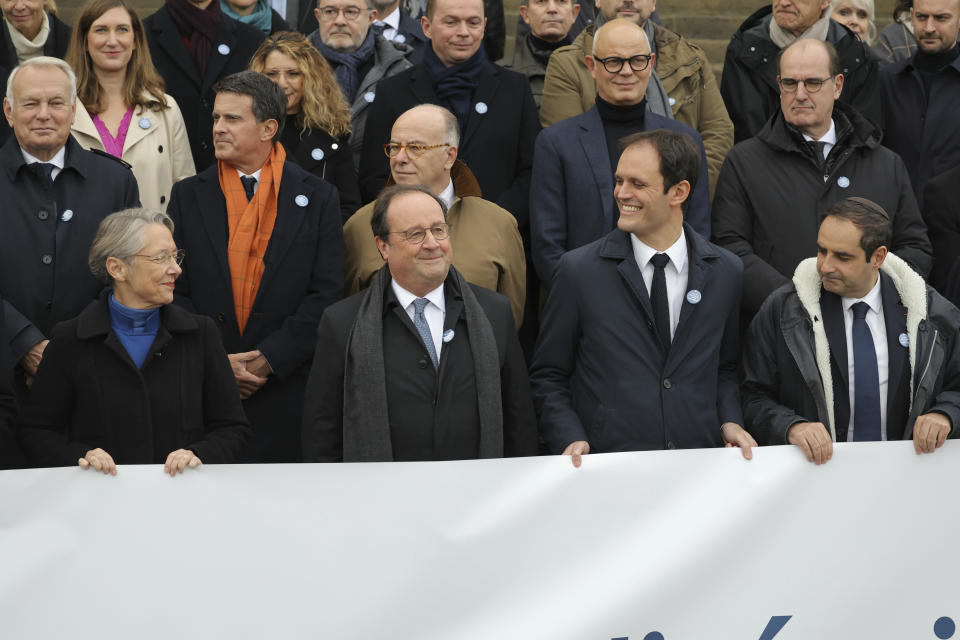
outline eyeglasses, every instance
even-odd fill
[[[614,74],[618,73],[622,70],[624,63],[629,62],[631,70],[637,72],[645,70],[649,65],[652,58],[652,54],[640,54],[625,58],[612,56],[605,58],[595,58],[603,67],[608,73]]]
[[[449,223],[442,223],[433,226],[426,229],[422,228],[410,229],[404,231],[390,232],[390,234],[402,235],[404,240],[408,243],[416,245],[422,244],[425,240],[427,231],[431,233],[435,240],[441,241],[447,239],[449,235],[450,227]]]
[[[836,76],[832,75],[822,79],[814,78],[809,78],[800,80],[792,78],[779,78],[778,82],[782,91],[789,93],[793,93],[797,90],[798,86],[802,84],[807,93],[817,93],[827,81],[831,80]]]
[[[178,266],[182,264],[185,256],[185,252],[182,248],[172,253],[165,251],[155,255],[135,254],[133,255],[137,257],[142,257],[158,266],[165,265],[168,261],[173,260]]]
[[[354,6],[348,6],[341,9],[336,7],[328,6],[326,7],[319,8],[320,15],[324,20],[331,21],[335,20],[342,11],[345,19],[352,21],[357,20],[361,14],[362,10],[360,7]]]
[[[448,143],[443,143],[430,145],[426,145],[417,143],[407,143],[409,144],[391,142],[384,145],[383,148],[386,155],[390,158],[396,157],[401,151],[405,149],[408,155],[414,157],[420,157],[428,150],[450,146]]]

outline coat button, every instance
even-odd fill
[[[209,148],[209,143],[205,141],[201,141],[200,145],[202,149],[206,150],[207,149]]]
[[[421,369],[425,369],[427,366],[427,362],[425,358],[421,358],[418,362],[418,367]]]
[[[161,196],[160,199],[160,203],[163,204],[165,203],[166,199],[166,197],[165,196]]]
[[[52,256],[48,254],[44,254],[41,258],[41,262],[45,265],[50,265],[53,261],[53,260]]]
[[[225,316],[223,313],[219,313],[217,316],[217,320],[220,322],[224,322],[225,318]]]
[[[669,379],[665,379],[663,382],[663,387],[667,389],[669,389],[672,387],[672,383]]]
[[[43,221],[48,219],[49,217],[49,213],[45,210],[42,210],[37,213],[39,220]]]
[[[671,441],[666,444],[667,448],[671,450],[676,449],[676,444]]]
[[[163,152],[163,147],[161,144],[158,148],[158,152],[161,153]]]

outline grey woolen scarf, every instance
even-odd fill
[[[347,342],[344,382],[343,427],[343,462],[376,462],[393,461],[387,402],[385,368],[383,354],[383,312],[385,295],[391,279],[388,266],[384,265],[376,275],[362,300]],[[496,458],[504,456],[502,402],[501,397],[499,355],[491,324],[470,287],[452,264],[445,282],[448,295],[460,295],[463,300],[468,338],[473,359],[480,423],[479,458]],[[438,376],[444,372],[442,363]]]

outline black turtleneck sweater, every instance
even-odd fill
[[[549,42],[536,37],[533,33],[529,33],[527,39],[527,45],[528,49],[535,59],[541,63],[546,68],[550,55],[559,47],[571,44],[571,40],[568,36],[556,42]]]
[[[926,106],[930,93],[932,84],[937,81],[939,74],[948,66],[953,63],[960,53],[960,46],[956,45],[949,50],[933,54],[926,53],[919,49],[917,51],[914,58],[914,66],[919,73],[924,87],[924,106]]]
[[[607,102],[597,95],[596,104],[603,126],[611,169],[611,173],[615,173],[621,152],[619,141],[627,136],[644,130],[646,107],[645,98],[638,104],[625,106],[615,105]]]

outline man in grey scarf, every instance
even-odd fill
[[[303,428],[303,451],[307,462],[332,462],[449,460],[531,455],[537,454],[537,430],[528,378],[509,303],[501,294],[467,283],[451,264],[452,257],[445,205],[424,186],[398,185],[386,188],[376,200],[371,222],[377,246],[386,263],[368,289],[326,309],[319,326],[317,348],[307,387]],[[424,148],[421,153],[438,152]]]
[[[845,79],[841,101],[853,107],[874,124],[881,125],[881,109],[877,55],[845,26],[830,19],[830,0],[773,0],[772,5],[763,7],[748,18],[734,35],[727,49],[721,85],[721,92],[735,130],[735,141],[739,142],[756,135],[780,106],[777,78],[777,65],[780,51],[797,40],[810,38],[831,43],[837,51]]]

